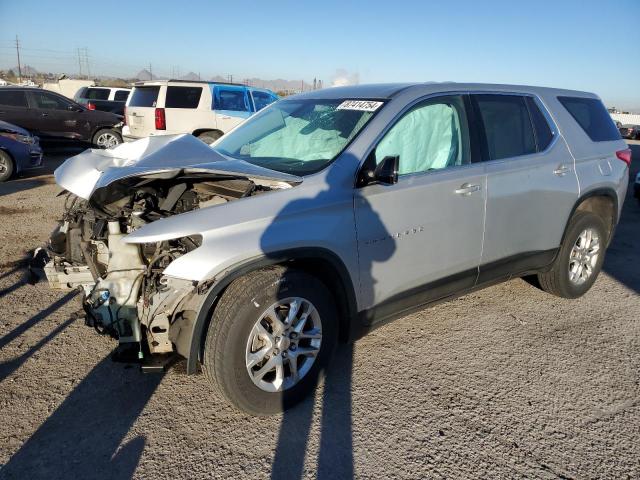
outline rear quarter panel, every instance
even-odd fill
[[[612,141],[594,142],[559,101],[555,95],[549,95],[545,100],[574,158],[575,164],[575,173],[579,186],[579,198],[595,190],[610,189],[614,191],[618,198],[618,218],[621,211],[627,188],[629,171],[627,165],[616,157],[616,152],[628,148],[626,143],[621,139]],[[595,95],[588,98],[597,98]]]

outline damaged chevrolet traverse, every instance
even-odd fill
[[[203,370],[215,390],[236,407],[254,414],[278,413],[311,392],[339,341],[351,341],[392,318],[437,301],[518,276],[537,275],[541,288],[568,299],[583,295],[597,278],[626,193],[630,155],[597,96],[588,93],[532,87],[452,84],[395,84],[345,87],[316,91],[281,100],[261,111],[210,146],[189,135],[151,137],[106,150],[88,150],[66,161],[54,174],[67,199],[64,212],[46,247],[45,273],[52,288],[81,290],[87,325],[118,340],[121,356],[147,362],[174,354],[186,358],[188,374]]]

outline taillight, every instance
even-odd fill
[[[631,149],[623,149],[625,150],[617,151],[616,153],[616,157],[621,160],[624,161],[629,167],[631,164],[632,158],[632,154]]]
[[[96,109],[95,105],[90,102],[88,102],[87,105],[87,109],[90,110],[94,110]]]
[[[166,130],[166,125],[165,112],[164,108],[156,108],[155,111],[155,129],[158,130]]]

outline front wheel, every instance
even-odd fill
[[[14,166],[13,161],[11,157],[6,151],[0,150],[0,182],[3,182],[9,179],[12,175],[14,170]]]
[[[565,239],[551,268],[548,272],[538,274],[538,279],[542,289],[557,296],[565,298],[576,298],[585,294],[591,287],[595,281],[601,269],[604,259],[605,250],[608,240],[604,223],[600,217],[590,212],[577,212],[571,220],[566,233]]]
[[[94,135],[93,140],[93,144],[98,148],[107,149],[112,148],[122,143],[122,137],[116,130],[112,129],[101,129]]]
[[[238,408],[254,415],[265,415],[280,412],[300,401],[314,389],[322,369],[328,364],[337,343],[338,318],[334,300],[327,288],[319,279],[302,271],[280,267],[273,267],[251,273],[234,281],[221,297],[211,319],[204,350],[204,370],[216,391]]]

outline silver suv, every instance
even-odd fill
[[[312,389],[338,341],[353,341],[381,323],[435,302],[516,277],[535,275],[544,290],[567,299],[581,296],[594,284],[619,217],[628,182],[630,153],[599,98],[589,93],[534,87],[445,83],[370,85],[319,90],[281,100],[260,112],[209,147],[188,134],[148,138],[109,150],[89,150],[68,160],[54,172],[59,185],[70,192],[68,207],[47,248],[51,259],[45,269],[52,287],[82,289],[87,325],[119,339],[118,355],[147,361],[157,355],[181,355],[187,359],[187,373],[196,373],[200,364],[215,389],[240,409],[256,414],[277,412],[299,400]]]

